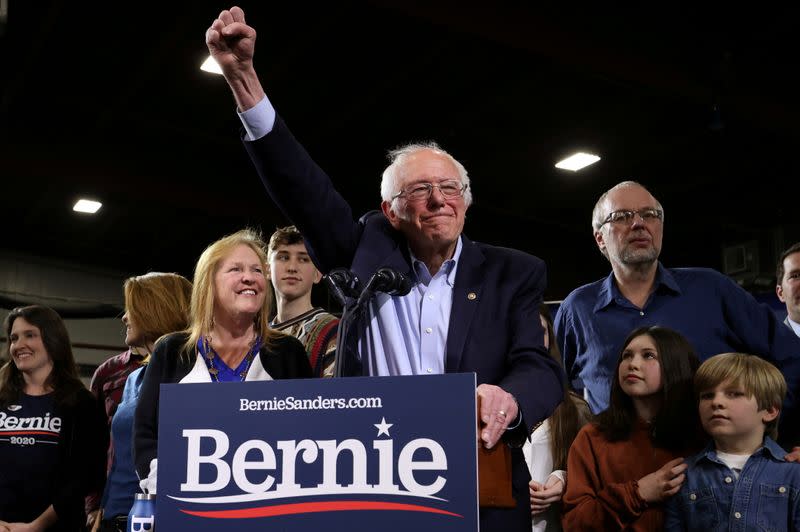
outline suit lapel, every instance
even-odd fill
[[[462,250],[456,274],[448,332],[445,360],[445,372],[455,372],[459,370],[466,340],[476,310],[481,298],[483,286],[483,264],[485,259],[481,250],[462,234]],[[413,271],[408,253],[407,242],[384,221],[367,223],[361,243],[354,259],[351,268],[365,285],[378,268],[388,266],[415,279],[416,275]],[[382,243],[374,247],[370,245],[373,241]]]
[[[484,257],[481,251],[477,246],[462,235],[462,250],[457,269],[453,292],[452,305],[448,331],[445,366],[445,372],[457,372],[460,368],[464,347],[475,312],[481,300],[483,285],[483,267]]]

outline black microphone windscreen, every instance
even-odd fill
[[[346,268],[337,268],[332,270],[325,276],[325,280],[329,287],[335,299],[343,306],[346,304],[346,298],[358,298],[361,292],[360,282],[357,276],[350,270]]]
[[[376,292],[382,292],[394,296],[403,296],[409,293],[413,286],[413,281],[406,275],[388,267],[385,267],[378,270],[375,275],[375,284],[372,289]]]

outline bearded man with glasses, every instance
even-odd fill
[[[782,370],[791,391],[784,407],[782,420],[790,419],[796,403],[792,397],[800,391],[800,342],[769,308],[760,304],[730,278],[714,270],[705,268],[665,268],[658,260],[662,248],[664,209],[645,187],[635,182],[625,180],[601,195],[594,208],[592,222],[594,237],[600,251],[611,263],[612,271],[608,277],[574,290],[560,305],[555,321],[556,334],[568,375],[575,390],[582,390],[594,414],[608,408],[611,380],[615,373],[615,361],[624,340],[631,331],[639,327],[656,325],[671,328],[683,334],[692,344],[701,360],[726,352],[742,352],[765,358]],[[782,438],[785,443],[798,443]],[[786,438],[795,438],[787,433]]]
[[[458,161],[434,143],[410,145],[392,152],[381,181],[381,209],[357,218],[331,181],[294,138],[266,96],[252,64],[256,31],[245,23],[243,10],[236,7],[223,11],[206,32],[206,42],[232,90],[246,132],[244,143],[270,196],[304,235],[310,256],[323,274],[340,267],[350,268],[363,281],[370,279],[380,268],[389,267],[413,280],[411,291],[405,295],[376,294],[368,301],[364,317],[348,327],[348,338],[341,339],[336,361],[360,375],[401,375],[476,372],[481,419],[486,425],[479,434],[485,447],[511,444],[512,482],[515,508],[480,508],[481,531],[531,531],[528,488],[529,472],[519,448],[535,425],[549,416],[563,396],[563,371],[547,356],[538,312],[546,282],[546,267],[540,259],[518,251],[472,242],[462,234],[466,212],[472,200],[467,172]]]

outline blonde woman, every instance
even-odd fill
[[[312,373],[303,345],[295,338],[270,329],[268,320],[271,298],[267,283],[267,261],[264,242],[254,230],[246,229],[224,237],[207,247],[198,260],[195,270],[190,313],[190,326],[187,331],[168,335],[157,343],[145,375],[135,415],[134,454],[136,467],[143,489],[154,493],[156,488],[155,461],[157,452],[159,387],[161,383],[234,382],[294,378],[310,378]]]

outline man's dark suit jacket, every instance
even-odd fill
[[[563,397],[564,373],[545,351],[538,309],[546,282],[546,265],[537,258],[519,251],[472,242],[462,235],[462,249],[454,285],[445,364],[446,372],[476,372],[477,383],[498,385],[517,399],[523,418],[519,429],[507,432],[504,438],[511,443],[520,444],[535,424],[549,416]],[[349,205],[335,189],[330,179],[313,161],[302,146],[297,142],[278,116],[272,132],[258,140],[244,144],[270,196],[304,236],[310,253],[323,274],[336,267],[349,267],[361,280],[368,280],[379,267],[390,267],[413,277],[406,239],[391,226],[382,214],[373,211],[356,220]],[[529,474],[520,449],[512,449],[513,491],[518,504],[515,510],[481,509],[481,530],[530,530]],[[378,183],[369,183],[370,187],[378,188]]]

